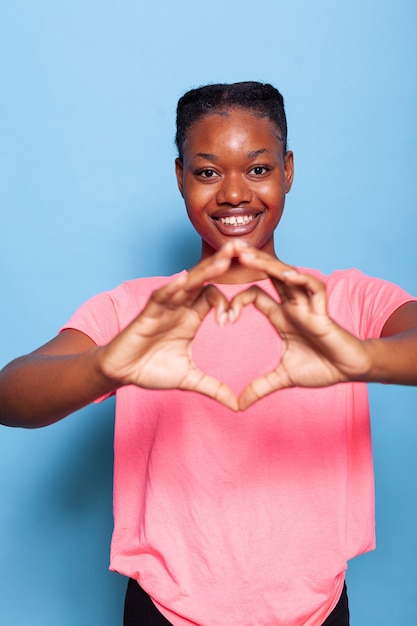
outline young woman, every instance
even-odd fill
[[[201,261],[191,270],[172,277],[155,277],[130,281],[85,303],[50,343],[6,366],[0,377],[1,420],[10,426],[35,427],[47,425],[92,402],[117,393],[114,496],[115,527],[112,541],[111,568],[129,577],[124,625],[160,624],[212,626],[290,626],[347,625],[349,620],[344,577],[347,560],[374,547],[373,477],[366,381],[417,384],[417,302],[400,288],[349,269],[326,276],[317,271],[291,268],[276,257],[274,237],[293,178],[293,154],[286,149],[286,123],[282,96],[274,87],[258,83],[239,83],[231,85],[213,85],[190,91],[178,101],[176,178],[190,219],[202,241]]]

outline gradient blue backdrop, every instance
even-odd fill
[[[416,196],[417,112],[417,3],[413,0],[310,1],[230,0],[201,3],[189,0],[70,0],[2,0],[0,7],[0,178],[1,365],[49,340],[77,306],[94,293],[114,286],[128,277],[175,272],[198,259],[199,242],[188,224],[174,178],[174,115],[177,98],[187,89],[208,82],[255,79],[273,82],[285,95],[289,123],[289,143],[296,156],[296,177],[277,240],[280,257],[289,262],[328,270],[356,266],[371,274],[392,280],[417,295]],[[90,407],[52,427],[36,431],[0,429],[0,624],[15,626],[114,626],[121,623],[125,581],[106,570],[112,525],[111,504],[113,403],[109,401],[98,407]],[[416,626],[415,582],[417,577],[417,441],[416,388],[371,387],[377,491],[378,550],[351,563],[348,575],[353,626]]]

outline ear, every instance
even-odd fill
[[[284,165],[286,185],[285,190],[287,194],[290,190],[293,182],[294,174],[294,159],[292,151],[287,151],[284,156]]]
[[[175,163],[175,169],[178,187],[181,194],[183,197],[183,163],[181,159],[180,158],[176,158]]]

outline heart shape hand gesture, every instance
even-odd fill
[[[369,369],[369,358],[363,342],[349,334],[329,318],[327,311],[325,286],[310,275],[300,274],[274,257],[244,245],[237,241],[228,244],[213,256],[202,261],[186,274],[182,274],[167,285],[153,293],[144,309],[134,321],[111,342],[103,348],[102,371],[119,386],[131,384],[150,389],[174,389],[191,390],[211,397],[233,410],[242,410],[273,391],[293,386],[320,387],[354,379],[359,381]],[[238,398],[224,382],[200,370],[192,359],[192,343],[198,328],[210,310],[214,309],[219,324],[236,323],[244,306],[253,305],[267,317],[283,341],[283,353],[280,361],[274,370],[252,381]],[[257,286],[253,286],[241,292],[230,301],[213,285],[207,284],[222,276],[236,257],[243,266],[259,271],[270,277],[278,296],[277,301]]]

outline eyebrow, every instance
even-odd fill
[[[194,159],[195,157],[199,157],[206,160],[213,161],[217,161],[218,159],[219,158],[215,155],[210,153],[197,153],[194,155]]]
[[[267,152],[269,152],[269,150],[265,149],[261,149],[254,151],[249,152],[247,155],[249,159],[254,159],[263,154]]]
[[[199,152],[194,155],[194,158],[199,157],[203,159],[216,162],[216,160],[217,162],[219,157],[217,155],[209,153],[205,153]],[[263,154],[268,152],[270,151],[265,148],[264,149],[260,149],[255,151],[251,151],[247,153],[247,158],[251,160],[254,159]]]

